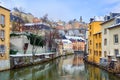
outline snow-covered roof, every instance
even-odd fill
[[[104,21],[104,16],[94,16],[94,20],[97,21]]]
[[[45,25],[50,26],[48,24],[44,23],[27,23],[23,25],[25,26],[29,26],[40,25]]]
[[[72,43],[70,40],[66,39],[62,39],[62,42],[68,44]]]
[[[49,30],[50,29],[50,25],[45,23],[27,23],[23,25],[26,27],[32,27],[37,26],[41,29],[45,29]]]
[[[68,39],[55,39],[55,40],[56,43],[60,43],[62,40],[63,45],[64,43],[67,44],[73,43]]]
[[[73,36],[64,36],[68,39],[72,39],[77,40],[81,40],[85,41],[85,39],[81,37]]]
[[[116,56],[119,57],[120,57],[120,53],[119,55]]]
[[[112,61],[118,61],[116,59],[112,59]]]
[[[120,28],[120,23],[116,24],[115,24],[108,27],[108,29],[113,28],[119,26]]]

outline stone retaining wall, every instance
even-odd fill
[[[27,55],[21,56],[23,55],[19,56],[10,56],[10,67],[11,69],[16,68],[22,67],[35,64],[39,63],[52,59],[56,57],[56,54],[54,53],[50,54],[46,54],[36,55],[34,57],[31,55]],[[33,61],[33,59],[34,59],[34,60]]]
[[[0,60],[0,71],[5,70],[11,69],[10,68],[10,61],[8,60]]]

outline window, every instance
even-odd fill
[[[119,24],[120,23],[120,19],[118,17],[116,20],[116,24]]]
[[[107,39],[104,39],[104,45],[107,45]]]
[[[114,37],[114,43],[118,43],[118,34],[115,34]]]
[[[96,51],[94,51],[94,56],[96,53]]]
[[[104,34],[107,34],[107,29],[104,29]]]
[[[99,38],[101,38],[101,34],[99,34]]]
[[[99,56],[101,56],[101,51],[99,51]]]
[[[0,17],[0,24],[5,25],[5,16],[1,14]]]
[[[101,48],[101,43],[99,43],[99,48]]]
[[[0,45],[0,54],[6,53],[5,52],[5,46],[4,45]]]
[[[107,57],[107,53],[108,52],[104,51],[104,57]]]
[[[98,48],[98,43],[96,43],[96,48]]]
[[[0,30],[0,39],[4,39],[5,37],[5,31],[4,30]]]
[[[116,56],[119,54],[119,50],[117,49],[115,49],[114,52]]]

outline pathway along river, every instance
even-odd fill
[[[60,58],[55,60],[48,63],[32,66],[19,69],[4,71],[5,72],[0,72],[0,80],[120,80],[120,78],[117,77],[105,71],[91,65],[84,63],[81,56],[79,55],[71,55],[69,56],[62,57]]]

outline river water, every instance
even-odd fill
[[[83,62],[83,60],[81,56],[81,55],[76,54],[78,55],[74,55],[62,57],[53,61],[50,61],[50,62],[38,65],[32,66],[27,67],[18,69],[10,70],[2,72],[0,72],[0,80],[120,80],[120,78],[117,77],[105,71],[93,66]]]

